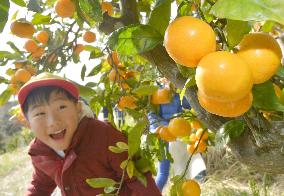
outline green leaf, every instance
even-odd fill
[[[127,151],[127,150],[119,148],[120,147],[110,146],[108,148],[111,152],[116,153],[121,153]]]
[[[77,13],[80,18],[84,21],[91,27],[93,27],[94,26],[96,22],[98,22],[102,21],[102,13],[101,9],[100,2],[99,0],[79,0],[77,6]]]
[[[86,65],[84,65],[81,70],[81,78],[83,82],[85,77],[86,71]]]
[[[232,139],[237,138],[244,132],[245,128],[245,122],[242,120],[232,120],[230,121],[225,123],[220,129],[217,134],[217,141],[222,141],[219,139],[222,139],[226,144]]]
[[[118,147],[121,149],[126,150],[128,150],[128,145],[124,142],[117,142],[116,145]]]
[[[109,193],[114,192],[117,188],[112,186],[110,187],[105,187],[104,190],[105,193]],[[113,195],[112,193],[111,195]]]
[[[184,96],[187,88],[191,86],[194,86],[196,83],[194,75],[190,77],[189,77],[186,82],[180,94],[180,99],[182,103],[182,101]]]
[[[171,179],[171,181],[170,196],[184,196],[182,192],[182,185],[185,180],[186,179],[181,179],[181,176],[179,175],[175,176]]]
[[[128,161],[129,160],[125,160],[121,162],[120,167],[120,168],[124,170],[126,168]]]
[[[134,93],[138,95],[138,96],[151,95],[156,91],[158,90],[158,87],[157,86],[149,85],[144,85],[140,86],[132,91]]]
[[[87,76],[88,77],[97,75],[100,71],[102,67],[102,64],[98,64],[100,65],[95,66],[90,72]]]
[[[27,6],[28,10],[31,11],[39,13],[43,12],[43,10],[40,5],[41,3],[41,1],[39,0],[29,0],[29,2]]]
[[[192,15],[192,11],[191,9],[193,2],[191,1],[184,1],[179,5],[178,9],[177,14],[178,12],[178,16],[187,16]]]
[[[264,21],[269,20],[278,22],[282,24],[284,24],[284,17],[283,13],[284,7],[284,1],[274,0],[218,0],[216,4],[212,7],[211,12],[211,13],[217,17],[221,18],[225,18],[234,20],[249,21]]]
[[[12,2],[22,7],[26,7],[26,4],[24,0],[11,0]]]
[[[276,76],[283,77],[284,79],[284,66],[279,66],[279,69],[277,71]]]
[[[48,15],[43,15],[39,13],[35,13],[33,16],[33,18],[31,22],[33,23],[31,24],[37,25],[41,24],[44,25],[49,24],[51,20],[51,16],[50,14]]]
[[[89,87],[77,84],[78,88],[79,86],[80,95],[87,98],[90,97],[91,97],[96,94],[96,91]]]
[[[144,187],[147,187],[147,180],[145,176],[135,168],[134,169],[134,176],[138,178],[137,179],[141,182]]]
[[[86,182],[93,188],[100,188],[109,187],[113,186],[117,184],[117,182],[109,178],[90,178],[92,179],[87,179]]]
[[[15,52],[19,54],[23,54],[20,50],[13,42],[9,41],[7,43]]]
[[[126,170],[128,175],[130,179],[133,177],[134,172],[134,168],[135,168],[134,164],[132,160],[130,160],[127,165],[127,166]]]
[[[12,91],[8,89],[5,90],[5,92],[4,90],[0,96],[0,106],[2,106],[7,103],[12,95]]]
[[[145,158],[140,158],[139,160],[135,161],[135,168],[139,171],[143,173],[145,173],[149,171],[150,169],[151,171],[151,164],[149,160]]]
[[[248,22],[235,20],[229,20],[228,19],[227,24],[225,28],[225,31],[227,35],[227,39],[229,44],[229,46],[233,48],[235,46],[239,44],[245,34],[249,33],[251,28]]]
[[[267,82],[260,84],[254,85],[252,92],[253,92],[253,106],[254,106],[259,109],[271,111],[279,111],[284,112],[284,107],[279,101],[275,93],[273,85],[271,81],[267,81]]]
[[[143,131],[147,124],[145,121],[140,121],[133,127],[129,130],[128,137],[128,153],[130,157],[134,156],[135,153],[139,150],[141,141],[141,136]]]
[[[8,15],[10,6],[9,0],[1,0],[0,3],[0,33],[2,32],[5,26],[8,19]]]
[[[164,35],[166,29],[169,23],[171,10],[171,0],[157,0],[155,4],[154,8],[151,13],[148,24],[157,30],[162,35]]]
[[[92,59],[104,56],[104,54],[99,47],[95,47],[90,45],[86,45],[84,49],[87,51],[90,51],[91,52],[90,55],[89,59]]]
[[[14,54],[7,51],[0,51],[0,60],[5,59],[3,58],[14,59],[15,57],[15,55]]]
[[[275,24],[275,22],[271,21],[266,21],[262,27],[261,26],[261,31],[264,32],[268,33],[271,32],[271,31],[273,28]]]
[[[132,26],[123,27],[113,32],[109,38],[108,42],[108,46],[114,51],[118,51],[121,55],[130,55],[142,53],[148,51],[152,49],[159,44],[161,44],[163,40],[163,36],[157,31],[155,29],[148,25],[130,25]]]

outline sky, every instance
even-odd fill
[[[68,64],[62,71],[59,75],[63,76],[64,75],[68,78],[76,82],[81,84],[85,84],[88,82],[95,82],[93,78],[90,79],[86,78],[83,82],[81,79],[81,70],[84,64],[86,64],[87,70],[86,74],[87,73],[97,64],[100,62],[97,60],[88,60],[89,56],[89,52],[83,51],[80,55],[81,63],[75,64],[71,62],[68,63]],[[0,46],[0,51],[6,50],[10,50],[11,51],[10,47],[5,43],[10,40],[11,40],[15,43],[18,48],[23,49],[23,46],[26,40],[27,39],[21,38],[20,38],[11,34],[10,29],[11,19],[13,15],[16,11],[18,11],[17,18],[23,18],[27,12],[28,11],[24,8],[16,5],[17,4],[11,3],[10,5],[9,14],[9,18],[7,23],[2,33],[0,33],[0,40],[2,40]],[[4,77],[8,79],[10,77],[5,74],[6,70],[10,67],[13,67],[13,65],[9,64],[6,66],[0,66],[0,76]],[[6,89],[7,85],[4,84],[0,84],[0,93],[4,91]],[[77,43],[81,43],[85,44],[81,38],[79,38]]]

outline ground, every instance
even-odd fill
[[[225,149],[218,150],[210,148],[205,158],[208,169],[208,174],[206,182],[201,184],[202,196],[270,196],[284,196],[284,175],[279,175],[263,174],[250,169],[236,161],[229,152],[224,150]],[[0,196],[22,196],[30,179],[32,171],[32,166],[29,158],[27,154],[27,149],[26,147],[0,156]],[[170,183],[168,185],[163,192],[163,196],[167,196],[169,191]],[[60,195],[58,192],[52,195]]]

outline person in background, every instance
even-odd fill
[[[174,115],[183,111],[183,109],[190,109],[190,105],[184,96],[182,102],[180,101],[180,97],[178,93],[175,93],[170,103],[166,104],[160,104],[158,107],[158,112],[151,111],[148,115],[148,119],[150,123],[150,132],[154,133],[158,127],[162,125],[167,126],[170,120]],[[174,161],[173,166],[174,175],[182,175],[186,165],[187,160],[188,160],[190,155],[187,151],[187,147],[185,143],[177,140],[177,141],[166,143],[168,152],[170,153]],[[200,154],[197,154],[192,157],[189,169],[185,177],[190,179],[195,177],[199,179],[206,175],[206,167],[202,157]],[[170,160],[164,158],[159,162],[158,171],[155,181],[159,189],[162,191],[164,187],[168,180],[171,165]],[[169,88],[169,82],[164,80],[164,84],[166,88]]]

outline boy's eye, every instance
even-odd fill
[[[36,117],[41,116],[45,114],[44,112],[38,112],[40,113],[36,113],[34,116]]]
[[[64,105],[60,105],[59,109],[60,107],[60,109],[64,109],[68,106]]]

